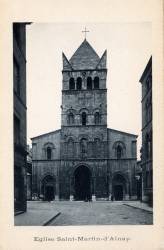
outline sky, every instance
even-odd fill
[[[147,22],[127,23],[121,23],[33,23],[27,26],[26,40],[27,76],[27,142],[31,144],[30,138],[59,129],[61,125],[61,109],[62,69],[62,51],[69,60],[76,50],[84,40],[84,34],[82,32],[86,26],[89,31],[87,34],[87,40],[101,58],[103,53],[107,48],[107,87],[108,91],[107,95],[108,115],[107,123],[109,128],[120,130],[138,135],[138,159],[140,155],[141,139],[141,85],[139,80],[152,53],[152,41],[151,24]]]

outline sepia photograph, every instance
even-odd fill
[[[14,212],[14,226],[60,226],[113,225],[153,225],[153,137],[152,88],[153,84],[152,67],[153,60],[152,53],[152,22],[70,23],[38,23],[29,21],[30,22],[12,22],[13,59],[13,112],[14,192],[13,196]]]

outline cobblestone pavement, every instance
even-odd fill
[[[60,211],[61,213],[55,220],[51,222],[50,226],[83,225],[149,225],[153,223],[153,215],[151,212],[142,210],[138,208],[128,207],[130,206],[123,205],[123,202],[68,202],[62,201],[60,202],[54,202],[54,206],[56,210]]]

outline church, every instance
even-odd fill
[[[107,127],[107,69],[106,65],[107,55],[107,51],[100,57],[85,38],[82,43],[69,60],[63,52],[62,56],[63,60],[62,81],[61,129],[37,136],[32,139],[32,191],[33,195],[36,199],[51,200],[68,200],[72,201],[83,200],[125,200],[136,199],[136,178],[135,176],[137,164],[137,135],[136,135],[113,129]]]

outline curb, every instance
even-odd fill
[[[42,226],[46,226],[56,218],[62,213],[60,212],[58,213],[54,216],[52,217],[48,220],[43,223]]]
[[[27,211],[17,211],[19,212],[16,212],[15,211],[14,216],[17,216],[26,212]]]
[[[150,211],[146,209],[138,207],[136,207],[132,205],[127,204],[123,204],[123,205],[131,207],[135,209],[139,209],[147,212],[153,214],[153,211]]]

